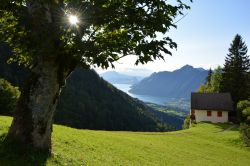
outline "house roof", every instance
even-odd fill
[[[228,111],[232,111],[233,109],[233,102],[230,93],[191,93],[191,109],[209,110],[215,110]]]

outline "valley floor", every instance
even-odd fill
[[[119,165],[140,166],[148,165],[152,166],[179,165],[203,165],[207,165],[240,166],[249,165],[250,161],[250,149],[245,147],[239,138],[238,127],[232,127],[228,124],[215,124],[201,123],[190,129],[181,131],[160,133],[138,132],[119,132],[101,131],[79,130],[62,126],[54,125],[53,138],[53,153],[51,157],[47,157],[41,154],[35,156],[34,153],[27,154],[23,154],[20,149],[11,144],[3,140],[9,127],[12,119],[8,117],[0,116],[0,165],[23,165],[47,165],[67,165],[71,166],[84,165],[109,165]]]

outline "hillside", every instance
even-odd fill
[[[183,123],[186,117],[189,112],[188,112],[185,110],[175,107],[173,107],[165,105],[160,105],[152,103],[145,102],[150,108],[154,108],[151,110],[155,110],[152,112],[161,120],[168,123],[169,124],[176,127],[177,130],[181,130],[183,125]]]
[[[141,131],[147,131],[170,130],[174,128],[180,129],[183,122],[177,119],[179,118],[171,118],[171,127],[166,120],[167,118],[163,119],[165,124],[163,124],[157,120],[163,116],[170,118],[167,114],[158,114],[158,112],[147,106],[143,103],[131,97],[117,89],[102,79],[93,71],[87,71],[78,69],[70,75],[65,88],[62,91],[60,99],[55,116],[55,123],[62,124],[77,128],[92,129],[118,130]],[[7,60],[11,53],[6,45],[0,44],[0,78],[5,78],[14,85],[22,87],[27,76],[28,71],[14,63],[10,65],[6,63]]]
[[[61,95],[56,112],[55,117],[55,123],[67,125],[72,127],[88,129],[109,130],[118,130],[141,131],[151,131],[168,130],[172,130],[173,127],[166,124],[161,124],[157,117],[152,113],[152,109],[141,102],[132,98],[125,93],[117,89],[113,86],[101,78],[93,71],[89,71],[81,69],[77,69],[77,70],[73,72],[69,78],[68,78],[66,87],[62,91]]]
[[[207,75],[207,71],[203,69],[199,68],[194,68],[191,66],[187,65],[179,69],[172,72],[165,71],[163,72],[154,73],[150,76],[145,78],[141,81],[133,86],[129,92],[131,93],[143,95],[157,96],[161,96],[171,98],[185,98],[189,99],[190,97],[191,92],[192,92],[196,91],[199,87],[199,86],[203,84]]]
[[[203,123],[189,129],[175,132],[161,133],[135,132],[118,132],[102,131],[80,130],[70,128],[62,126],[54,125],[53,136],[53,152],[51,157],[47,157],[41,153],[29,153],[23,154],[21,148],[8,142],[3,141],[8,128],[10,124],[11,118],[5,117],[0,117],[0,165],[6,165],[19,166],[22,162],[25,166],[34,165],[46,165],[50,166],[63,165],[72,165],[76,166],[85,165],[145,165],[155,165],[159,166],[172,165],[212,165],[216,166],[220,165],[227,166],[248,166],[250,162],[250,150],[243,146],[239,138],[238,128],[232,128],[231,130],[223,131],[231,125],[220,124],[219,125]]]
[[[102,77],[102,78],[109,82],[113,84],[133,84],[138,83],[141,79],[142,81],[143,77],[131,76],[119,73],[115,71],[108,71],[106,72],[105,72],[99,75]]]

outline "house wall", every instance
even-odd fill
[[[222,117],[217,117],[217,111],[211,111],[211,116],[207,116],[207,110],[195,110],[195,116],[196,122],[207,121],[209,121],[213,123],[223,123],[228,122],[228,111],[222,111]]]

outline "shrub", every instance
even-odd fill
[[[238,120],[241,122],[245,122],[249,124],[250,124],[250,101],[246,100],[242,100],[244,101],[239,101],[237,105],[237,112]]]
[[[9,82],[3,79],[0,79],[0,114],[5,115],[12,115],[14,111],[17,101],[20,95],[20,91],[19,91],[18,87],[16,87],[12,86]]]
[[[188,129],[190,126],[190,116],[191,118],[190,114],[188,114],[184,121],[182,128],[184,129]]]
[[[250,125],[245,124],[241,124],[240,128],[241,138],[246,145],[250,147]]]

